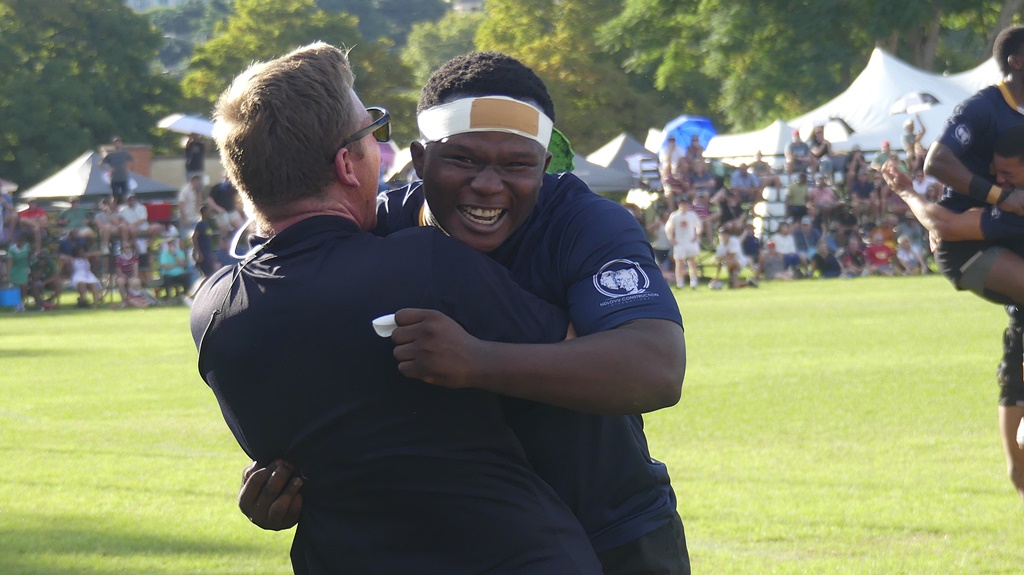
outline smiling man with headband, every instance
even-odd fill
[[[429,314],[413,323],[402,322],[392,336],[400,372],[438,386],[481,389],[506,395],[505,412],[532,465],[570,507],[585,528],[607,574],[684,574],[690,572],[685,540],[666,466],[650,456],[640,415],[678,402],[685,368],[685,348],[679,308],[659,270],[644,231],[624,207],[597,195],[572,173],[544,174],[551,157],[546,149],[555,117],[553,104],[541,79],[514,58],[494,52],[460,55],[434,72],[421,94],[417,117],[423,141],[411,144],[413,162],[422,181],[386,194],[378,210],[378,233],[386,234],[428,223],[506,266],[520,285],[568,312],[580,337],[556,344],[510,345],[476,339],[442,314]],[[287,473],[263,469],[250,492],[241,496],[243,510],[256,523],[274,529],[288,526],[285,509],[294,512],[295,489],[289,487],[278,501],[272,499],[286,484]],[[628,283],[608,280],[621,277],[632,278]],[[407,281],[419,281],[411,272]]]

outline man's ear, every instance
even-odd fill
[[[1019,54],[1016,54],[1008,56],[1007,61],[1011,69],[1018,72],[1024,71],[1024,55]]]
[[[335,176],[342,185],[349,187],[358,187],[360,183],[354,168],[353,163],[355,159],[352,152],[347,148],[343,147],[336,153],[334,158],[333,169]]]
[[[410,149],[411,159],[417,176],[422,180],[424,176],[425,166],[425,147],[420,141],[413,141],[410,145]]]

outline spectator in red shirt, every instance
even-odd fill
[[[879,232],[874,232],[872,236],[871,244],[864,250],[867,272],[871,275],[881,275],[890,276],[894,275],[894,271],[892,260],[894,253],[893,249],[885,243],[883,234]]]

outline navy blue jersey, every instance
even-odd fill
[[[573,174],[546,175],[534,210],[520,228],[490,256],[510,270],[514,279],[527,290],[566,310],[580,335],[607,330],[636,319],[663,319],[682,324],[678,306],[656,264],[650,244],[636,219],[621,206],[594,193]],[[579,518],[598,553],[634,540],[668,522],[675,512],[675,500],[665,465],[650,457],[641,417],[585,414],[523,400],[508,399],[509,420],[538,473],[551,485]],[[419,224],[423,198],[421,185],[417,183],[384,196],[378,208],[378,234]]]
[[[192,333],[199,350],[199,370],[219,401],[226,422],[247,455],[264,463],[278,456],[293,462],[304,481],[304,506],[291,553],[296,573],[599,573],[601,568],[582,528],[553,490],[534,473],[505,417],[500,397],[480,390],[450,390],[400,376],[393,355],[393,342],[375,335],[370,320],[405,307],[434,308],[446,313],[476,337],[506,342],[539,343],[561,341],[569,324],[564,312],[518,288],[503,269],[484,256],[430,228],[411,229],[382,238],[362,232],[348,219],[317,215],[286,228],[243,263],[218,271],[201,289],[192,308]]]
[[[945,125],[943,132],[937,141],[948,147],[967,169],[977,176],[982,177],[994,183],[992,163],[994,145],[999,136],[1008,129],[1024,122],[1024,115],[1008,102],[1000,87],[996,85],[984,88],[957,106]],[[956,212],[962,212],[973,207],[988,205],[946,187],[940,204]]]

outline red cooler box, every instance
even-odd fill
[[[148,220],[151,222],[168,222],[175,219],[174,208],[173,204],[166,202],[155,202],[146,204]]]

